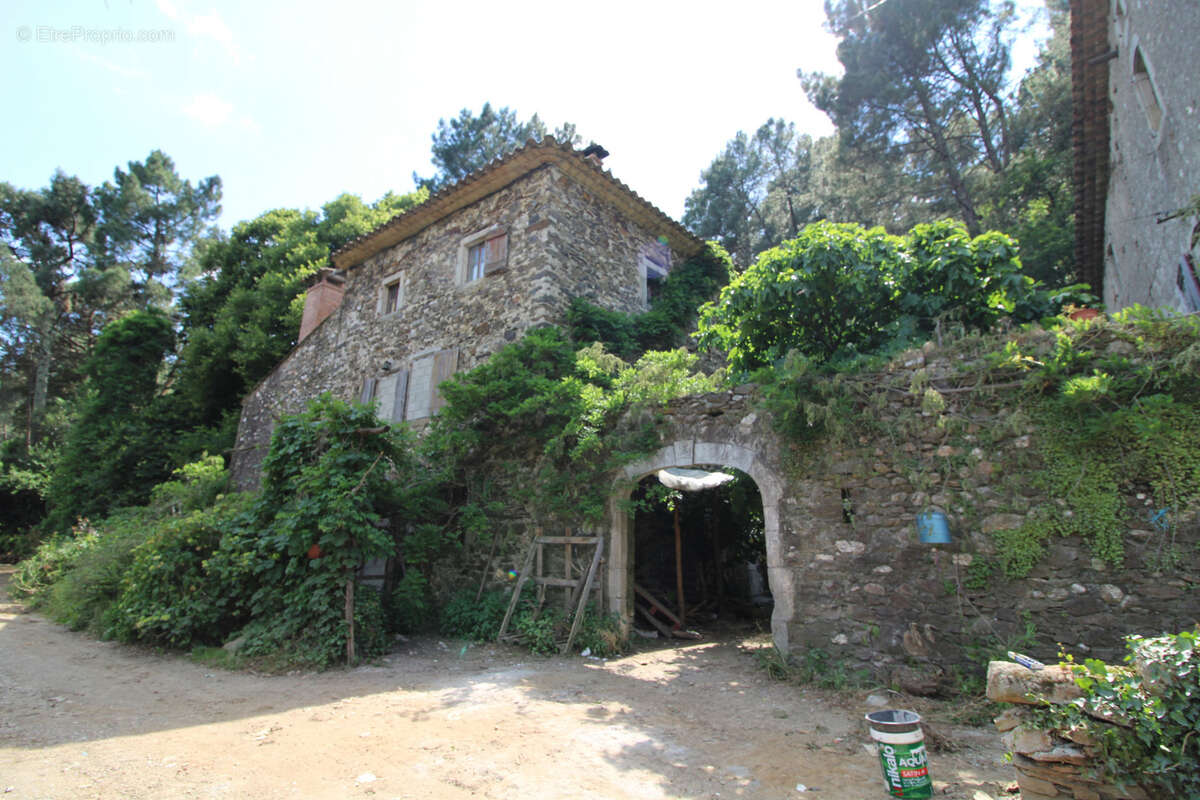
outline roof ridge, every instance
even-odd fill
[[[393,216],[370,231],[348,241],[330,254],[330,261],[336,265],[337,259],[364,247],[387,232],[423,215],[434,215],[429,224],[445,216],[435,211],[438,204],[451,205],[452,199],[511,163],[538,151],[558,152],[569,158],[574,167],[588,167],[667,224],[680,236],[698,244],[702,241],[656,206],[644,198],[600,164],[586,157],[569,142],[561,141],[550,134],[539,140],[529,137],[523,145],[496,158],[454,183],[441,188],[420,204]],[[348,268],[373,254],[339,268]],[[452,213],[456,208],[450,208],[445,213]]]

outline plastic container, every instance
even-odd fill
[[[947,544],[952,542],[947,519],[944,513],[940,511],[928,511],[917,515],[917,526],[920,543],[937,544]]]
[[[883,776],[889,795],[893,797],[923,799],[932,797],[932,782],[929,775],[927,758],[918,713],[906,710],[882,710],[866,714],[871,736],[878,744],[878,749]]]

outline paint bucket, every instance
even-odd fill
[[[917,525],[920,543],[933,544],[946,544],[951,542],[951,538],[946,515],[940,511],[928,511],[917,515]]]
[[[882,710],[866,714],[871,736],[877,743],[884,780],[890,796],[901,798],[932,798],[932,783],[929,775],[927,758],[918,713],[906,710]]]

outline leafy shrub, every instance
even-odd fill
[[[79,522],[70,535],[57,535],[43,542],[29,558],[19,564],[10,584],[9,593],[14,599],[30,601],[35,607],[40,605],[52,587],[87,551],[99,542],[99,532],[85,519]]]
[[[1126,637],[1128,667],[1113,667],[1091,658],[1082,665],[1071,663],[1084,696],[1078,703],[1046,707],[1043,718],[1054,728],[1079,730],[1096,740],[1100,756],[1096,762],[1103,777],[1124,786],[1137,785],[1152,797],[1200,797],[1200,660],[1197,650],[1199,630],[1150,638],[1138,636]],[[1114,720],[1116,724],[1103,723],[1094,717]]]
[[[581,298],[574,298],[568,308],[566,328],[572,340],[579,344],[601,343],[606,350],[628,361],[635,361],[650,350],[667,350],[681,346],[694,323],[700,306],[714,297],[718,290],[729,282],[733,268],[728,254],[716,243],[708,243],[703,251],[671,270],[651,302],[651,309],[641,313],[627,313],[608,310]]]
[[[903,238],[886,234],[881,228],[867,230],[858,225],[821,222],[807,226],[799,236],[759,255],[758,261],[723,289],[718,300],[700,310],[700,343],[728,349],[731,369],[742,374],[778,362],[792,349],[820,362],[875,351],[890,341],[932,331],[945,320],[974,329],[985,329],[1001,317],[1030,322],[1054,311],[1068,296],[1045,293],[1032,279],[1022,273],[1015,240],[995,231],[971,239],[960,223],[944,222],[916,226]]]
[[[441,609],[439,630],[444,634],[479,642],[495,641],[511,598],[511,591],[504,589],[485,591],[477,602],[474,593],[468,590],[458,592],[451,596]]]
[[[88,546],[77,551],[77,556],[63,571],[45,594],[42,606],[50,618],[75,630],[87,629],[103,635],[112,617],[112,607],[120,594],[122,576],[132,561],[135,549],[144,542],[151,529],[152,521],[144,509],[133,508],[114,512],[100,524]]]
[[[223,498],[210,507],[192,511],[184,516],[162,519],[151,534],[134,552],[132,561],[125,573],[109,633],[124,641],[143,641],[186,648],[196,644],[218,644],[246,618],[245,610],[240,602],[247,574],[215,568],[223,561],[212,558],[224,541],[236,541],[230,534],[235,527],[249,524],[249,498],[243,494]]]
[[[628,650],[628,641],[622,633],[619,616],[612,614],[601,614],[592,607],[588,607],[573,644],[573,648],[581,652],[590,651],[590,655],[601,658],[607,658],[621,655]]]

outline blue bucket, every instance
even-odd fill
[[[920,543],[935,544],[947,544],[952,542],[947,519],[944,513],[937,511],[928,511],[917,515],[917,526]]]

